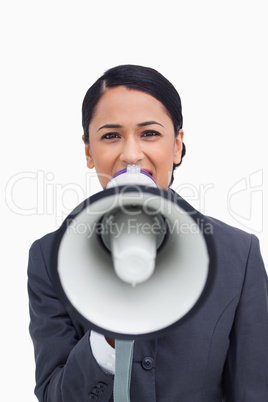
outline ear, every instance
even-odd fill
[[[91,152],[90,146],[89,144],[85,142],[85,137],[83,134],[82,139],[84,143],[85,149],[86,163],[88,168],[90,169],[94,168],[95,165],[92,157]]]
[[[183,147],[183,143],[184,133],[183,129],[180,129],[178,135],[175,139],[174,152],[174,156],[173,163],[175,164],[179,164],[181,161],[182,151]]]

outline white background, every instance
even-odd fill
[[[7,401],[18,399],[29,402],[36,400],[33,394],[34,380],[34,366],[32,345],[28,333],[28,303],[26,290],[28,249],[35,239],[57,228],[64,217],[80,201],[100,189],[95,178],[87,171],[81,137],[81,102],[88,87],[107,69],[118,64],[131,63],[153,67],[163,73],[177,88],[182,98],[187,155],[182,165],[177,171],[174,187],[201,211],[259,236],[263,257],[268,266],[268,254],[266,246],[268,236],[267,217],[267,143],[267,115],[268,71],[267,48],[268,29],[267,20],[267,2],[258,0],[146,1],[125,1],[13,0],[2,2],[0,11],[1,49],[1,187],[6,190],[6,198],[1,197],[2,222],[1,339],[1,364],[5,377],[0,390],[0,399]]]

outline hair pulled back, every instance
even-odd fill
[[[85,142],[89,144],[89,125],[95,111],[97,105],[103,94],[110,88],[120,86],[124,86],[130,89],[142,91],[154,97],[163,104],[174,125],[175,138],[177,136],[183,124],[181,101],[179,94],[173,85],[164,76],[154,69],[147,67],[135,65],[121,65],[112,68],[106,71],[88,90],[84,98],[82,106],[82,126],[83,126]],[[183,142],[182,159],[186,150]],[[173,164],[173,170],[181,164],[181,162],[178,164]],[[174,178],[172,173],[171,185]]]

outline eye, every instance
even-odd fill
[[[152,130],[147,130],[149,131],[145,131],[142,135],[144,137],[151,137],[160,136],[160,133],[156,131]]]
[[[100,138],[103,139],[112,139],[119,138],[119,135],[116,133],[108,133],[104,135]]]

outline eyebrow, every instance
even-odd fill
[[[97,130],[97,132],[102,129],[106,128],[110,129],[115,128],[122,128],[124,127],[118,124],[106,124],[102,126]],[[163,127],[164,127],[163,125],[155,121],[145,121],[147,122],[143,122],[136,125],[139,127],[143,127],[148,125],[152,125],[154,124],[159,125]]]
[[[159,125],[163,127],[164,127],[163,125],[155,121],[148,121],[146,122],[140,123],[139,122],[138,127],[148,126],[146,125],[152,125],[154,124]]]

